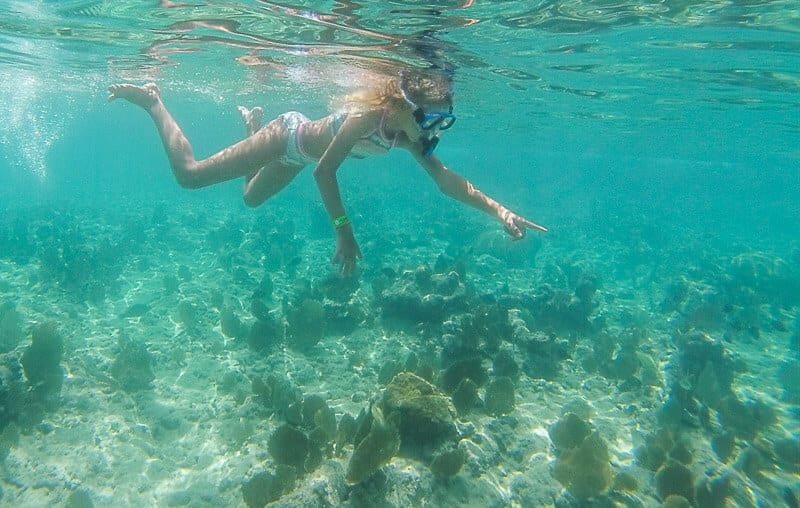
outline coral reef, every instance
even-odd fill
[[[523,366],[524,372],[532,378],[552,380],[557,378],[560,372],[560,363],[570,356],[574,347],[569,341],[560,338],[554,333],[549,333],[535,328],[535,319],[528,311],[516,309],[510,309],[508,314],[511,332],[511,342],[517,345],[525,355]]]
[[[706,508],[724,508],[728,506],[727,499],[732,495],[732,482],[734,481],[730,473],[725,475],[712,478],[710,477],[704,477],[695,487],[696,502],[699,507]]]
[[[511,413],[514,409],[515,405],[515,389],[513,380],[508,377],[501,376],[494,379],[490,382],[486,389],[484,399],[484,406],[488,414],[498,416]]]
[[[31,344],[23,350],[20,355],[18,350],[0,354],[0,432],[6,432],[10,428],[28,428],[40,422],[46,410],[56,408],[64,378],[64,370],[61,364],[64,347],[63,339],[57,329],[57,324],[52,320],[33,326],[31,333]]]
[[[776,409],[770,405],[759,399],[751,400],[741,400],[733,394],[729,394],[721,399],[717,407],[717,414],[723,427],[735,433],[735,435],[751,442],[759,433],[777,423],[778,419]]]
[[[287,323],[287,339],[290,346],[300,351],[307,351],[319,342],[325,334],[326,326],[325,311],[323,303],[319,300],[311,298],[302,298],[299,302],[287,305],[285,312]]]
[[[404,328],[421,322],[430,324],[441,323],[450,315],[468,310],[468,299],[469,293],[461,275],[454,271],[446,273],[434,273],[426,266],[421,266],[414,270],[407,270],[398,275],[390,271],[386,271],[374,280],[372,284],[385,326]]]
[[[469,379],[478,386],[482,386],[487,382],[489,377],[487,371],[483,366],[482,358],[475,356],[455,361],[446,368],[441,374],[440,383],[443,390],[447,393],[452,393],[465,379]]]
[[[464,378],[458,385],[451,395],[451,400],[459,415],[465,415],[475,406],[479,399],[478,386],[475,382],[468,378]]]
[[[258,396],[261,403],[265,406],[271,409],[289,423],[298,426],[303,423],[302,412],[302,395],[300,390],[286,377],[271,375],[264,380],[258,377],[252,378],[252,385],[253,393]]]
[[[564,289],[557,289],[548,284],[543,284],[533,293],[526,296],[523,308],[529,312],[536,325],[536,329],[556,333],[585,333],[593,331],[595,327],[589,318],[598,306],[594,298],[599,286],[597,278],[586,272],[582,272],[578,277],[572,290]]]
[[[306,461],[309,455],[310,446],[308,437],[300,430],[292,425],[284,424],[276,429],[271,435],[268,442],[268,450],[276,463],[291,466],[298,472],[302,473],[306,471]]]
[[[747,291],[753,291],[768,301],[785,306],[797,305],[800,301],[800,272],[793,268],[791,264],[776,255],[764,252],[748,252],[734,256],[727,267],[726,282],[729,290],[740,294]]]
[[[152,355],[145,344],[130,338],[126,335],[121,333],[118,339],[118,349],[113,363],[110,369],[110,373],[112,377],[124,391],[133,392],[150,389],[155,376],[152,367],[153,360]]]
[[[3,209],[4,220],[0,226],[0,256],[22,265],[27,264],[31,258],[35,256],[37,249],[37,240],[35,232],[31,230],[30,224],[33,213],[29,211],[17,211],[12,214],[12,210]]]
[[[591,425],[573,413],[567,413],[548,428],[548,433],[553,444],[557,458],[552,469],[553,477],[561,483],[571,495],[580,500],[586,499],[601,495],[611,487],[613,480],[613,475],[610,464],[611,457],[606,443],[597,431],[593,430]]]
[[[672,494],[667,497],[662,504],[662,508],[692,508],[691,502],[683,496]]]
[[[89,493],[83,489],[75,489],[69,496],[65,505],[65,508],[93,508],[94,504]]]
[[[592,432],[592,428],[590,424],[586,422],[574,413],[568,412],[548,428],[548,434],[556,450],[568,450],[578,447]]]
[[[281,498],[281,496],[289,492],[294,488],[294,484],[296,480],[296,475],[293,468],[279,465],[276,469],[274,474],[269,472],[261,472],[254,475],[242,484],[242,492],[245,503],[249,508],[261,508]]]
[[[220,325],[222,333],[227,337],[234,338],[240,337],[244,331],[244,326],[231,305],[225,305],[220,310]]]
[[[678,496],[686,500],[691,506],[694,502],[695,498],[694,474],[685,466],[677,462],[673,461],[667,463],[658,470],[655,477],[657,491],[660,497],[665,500],[671,497]]]
[[[492,371],[495,376],[502,376],[510,378],[514,380],[518,378],[520,374],[520,368],[511,352],[507,350],[501,350],[494,356],[492,364]]]
[[[600,333],[593,343],[594,360],[597,366],[597,370],[604,376],[610,379],[617,379],[630,384],[640,385],[645,376],[650,375],[649,382],[658,384],[660,380],[658,374],[652,372],[652,365],[650,373],[643,373],[643,364],[647,365],[646,361],[647,357],[640,352],[641,345],[645,340],[645,333],[637,328],[626,332],[617,337],[613,337],[610,333]]]
[[[53,394],[58,394],[63,383],[64,371],[61,364],[64,348],[63,339],[57,329],[56,321],[48,321],[34,327],[31,334],[31,345],[25,350],[20,358],[20,362],[28,382],[37,396],[41,398]]]
[[[7,301],[0,304],[0,353],[4,353],[13,350],[22,339],[22,316],[16,309],[13,301]]]
[[[800,291],[800,272],[789,263],[775,255],[763,252],[749,252],[739,254],[719,264],[704,267],[702,279],[693,281],[683,280],[666,287],[662,311],[676,314],[675,324],[681,332],[696,330],[710,332],[721,332],[726,341],[732,342],[760,340],[763,331],[772,328],[785,329],[786,325],[779,319],[767,315],[764,311],[765,304],[769,304],[773,309],[790,308],[798,304]]]
[[[634,453],[637,464],[642,467],[651,471],[658,471],[667,461],[672,461],[687,465],[693,463],[693,455],[688,437],[674,434],[669,428],[661,428],[650,434],[644,437],[644,442],[635,448]]]
[[[339,420],[336,431],[335,442],[335,454],[339,456],[343,455],[344,449],[347,445],[352,444],[359,426],[354,418],[349,413],[345,413]]]
[[[276,344],[277,344],[283,339],[283,331],[280,322],[270,314],[266,312],[256,314],[258,319],[253,322],[247,335],[247,344],[255,351],[262,354],[270,352]]]
[[[456,447],[458,436],[454,421],[455,409],[447,397],[433,385],[411,372],[399,372],[386,387],[377,403],[371,404],[370,409],[361,413],[355,423],[355,430],[353,434],[353,423],[348,421],[347,428],[343,430],[341,421],[337,434],[344,434],[346,441],[352,433],[355,449],[348,464],[347,481],[352,484],[364,482],[397,454],[429,463],[439,476],[451,476],[457,474],[466,459]]]
[[[18,353],[10,353],[0,354],[0,432],[11,423],[26,420],[27,409],[30,409],[30,396],[28,388],[24,380]]]
[[[607,445],[596,430],[587,437],[576,447],[561,451],[555,463],[553,470],[553,475],[567,490],[571,494],[579,499],[588,499],[604,493],[612,484],[613,476],[610,464],[611,457]]]
[[[443,477],[449,477],[457,475],[467,461],[467,454],[465,450],[461,448],[452,448],[454,449],[444,451],[436,455],[433,459],[430,465],[430,469],[436,476]]]
[[[80,301],[102,302],[110,292],[116,292],[119,288],[117,282],[125,267],[129,257],[140,250],[149,238],[144,225],[131,222],[124,223],[119,233],[107,236],[98,234],[92,228],[92,224],[84,224],[68,215],[57,215],[51,218],[49,230],[38,229],[34,241],[42,272],[46,281],[60,287],[67,295]]]
[[[795,473],[800,473],[800,436],[796,435],[777,439],[774,443],[774,452],[779,466],[785,470]]]
[[[693,399],[708,407],[715,408],[724,396],[733,396],[732,385],[735,376],[744,370],[744,365],[720,342],[714,340],[704,334],[696,332],[684,336],[680,334],[676,339],[678,350],[668,364],[672,376],[669,381],[670,397],[666,403],[662,412],[665,419],[676,423],[689,414],[697,414],[698,408],[690,407]]]

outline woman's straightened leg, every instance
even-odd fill
[[[253,175],[263,166],[281,156],[285,151],[287,132],[282,123],[274,121],[247,138],[218,152],[204,160],[196,160],[190,143],[175,120],[163,104],[157,86],[152,83],[142,86],[126,84],[109,86],[109,101],[121,98],[145,109],[154,121],[158,130],[174,175],[179,184],[186,188],[198,188],[245,176]]]

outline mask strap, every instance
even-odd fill
[[[406,76],[405,72],[400,72],[400,84],[399,88],[402,96],[405,101],[414,109],[420,109],[416,103],[410,99],[406,90]]]

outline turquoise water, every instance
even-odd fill
[[[685,506],[795,506],[800,490],[800,221],[800,8],[791,1],[531,2],[213,2],[155,6],[136,1],[6,1],[0,4],[0,412],[0,504],[12,506],[261,506],[269,500],[283,506]],[[319,118],[365,71],[398,65],[452,69],[458,123],[443,136],[436,155],[485,193],[551,231],[509,244],[496,221],[445,197],[405,153],[345,163],[338,178],[364,257],[356,278],[341,279],[329,263],[336,243],[309,168],[281,194],[255,210],[243,205],[239,180],[192,192],[176,185],[151,120],[129,103],[105,101],[110,83],[154,81],[201,158],[245,137],[236,105],[263,106],[266,119],[291,109]],[[380,443],[389,450],[367,474],[349,474],[360,456]],[[431,398],[396,404],[391,395],[411,379]],[[359,416],[360,433],[347,434],[347,421]],[[579,438],[558,433],[572,422]]]

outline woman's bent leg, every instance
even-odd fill
[[[153,83],[142,86],[138,86],[126,84],[109,86],[109,100],[124,99],[145,109],[154,121],[158,130],[174,175],[180,186],[188,188],[197,188],[253,174],[262,166],[284,154],[287,135],[285,127],[281,122],[272,122],[249,137],[201,161],[195,159],[191,145],[174,119],[163,104],[157,86]]]
[[[287,186],[302,170],[304,166],[290,165],[279,162],[273,162],[261,168],[251,177],[246,180],[244,187],[244,200],[247,206],[254,207],[258,206]]]
[[[287,165],[276,161],[261,168],[252,174],[245,177],[243,195],[245,203],[249,206],[254,207],[258,206],[284,188],[302,170],[302,166]],[[246,127],[248,135],[252,135],[261,128],[261,122],[263,111],[259,106],[249,110],[241,105],[238,108]]]

